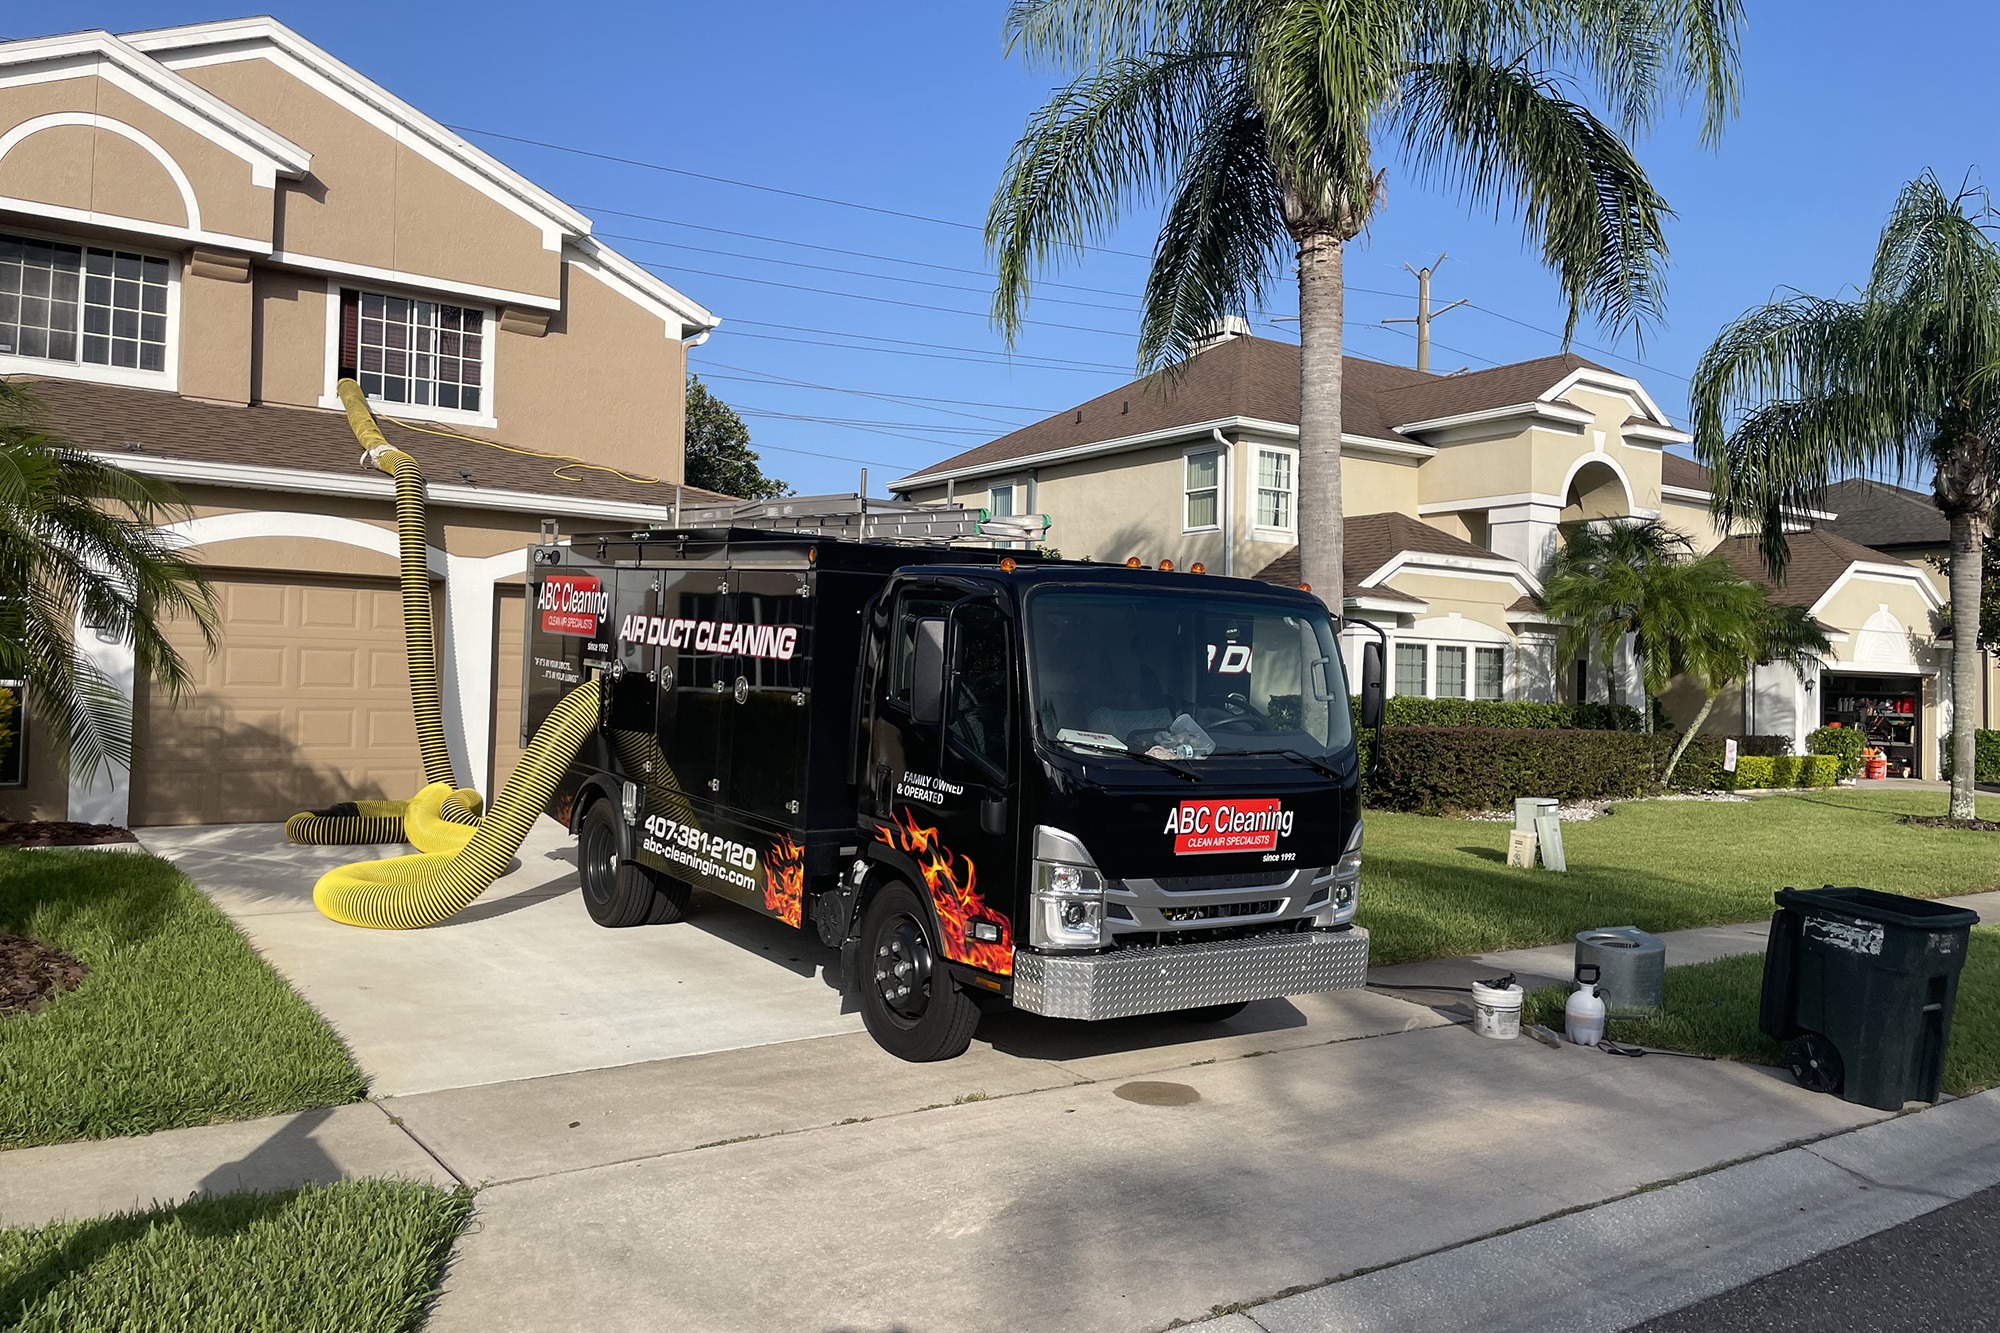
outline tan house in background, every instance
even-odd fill
[[[222,620],[221,651],[197,662],[199,688],[176,709],[133,678],[130,646],[79,635],[100,666],[131,691],[139,753],[134,769],[75,784],[30,735],[24,787],[0,788],[0,815],[152,823],[274,819],[329,800],[410,794],[418,779],[396,592],[396,541],[389,479],[362,468],[333,391],[337,378],[356,375],[384,418],[391,442],[419,457],[432,484],[432,570],[439,599],[446,721],[459,771],[490,790],[517,756],[524,554],[548,518],[567,531],[670,519],[680,489],[685,351],[719,323],[704,307],[592,238],[590,220],[276,21],[259,18],[115,36],[99,32],[0,44],[0,375],[30,378],[54,428],[85,448],[181,486],[194,511],[175,531],[213,570]]]
[[[1542,700],[1605,696],[1605,673],[1556,660],[1556,628],[1541,610],[1539,576],[1566,525],[1620,518],[1659,519],[1688,535],[1701,552],[1718,547],[1748,575],[1769,583],[1750,541],[1728,538],[1712,524],[1706,471],[1667,447],[1688,442],[1639,381],[1567,353],[1449,377],[1347,357],[1343,389],[1344,614],[1382,628],[1390,638],[1391,689],[1409,696]],[[893,482],[893,491],[913,500],[984,504],[1000,513],[1040,512],[1051,518],[1050,542],[1067,556],[1119,561],[1132,557],[1288,583],[1298,580],[1296,511],[1299,368],[1297,345],[1232,332],[1218,336],[1177,374],[1141,380]],[[1943,657],[1932,636],[1939,588],[1921,567],[1823,530],[1796,539],[1793,568],[1777,595],[1807,607],[1831,629],[1835,655],[1801,681],[1790,669],[1765,668],[1715,710],[1709,730],[1787,734],[1799,743],[1842,702],[1895,740],[1914,774],[1935,775],[1945,706],[1938,693]],[[1628,661],[1616,674],[1615,697],[1636,704],[1640,695]],[[1676,692],[1665,703],[1677,716],[1691,715],[1693,701]],[[1373,634],[1355,629],[1343,637],[1352,656]]]

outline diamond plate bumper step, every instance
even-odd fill
[[[1012,1003],[1019,1009],[1051,1017],[1096,1020],[1364,986],[1366,979],[1369,936],[1365,928],[1355,927],[1343,932],[1305,931],[1281,936],[1119,950],[1099,955],[1059,956],[1016,951]]]

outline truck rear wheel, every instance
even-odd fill
[[[682,895],[677,901],[669,896],[666,879],[624,855],[625,833],[609,800],[597,802],[587,811],[578,834],[578,872],[585,906],[594,922],[609,929],[678,920],[686,904],[686,887],[679,886]],[[664,901],[670,914],[660,915]]]
[[[864,913],[857,953],[857,984],[864,1023],[874,1040],[891,1054],[910,1062],[926,1062],[955,1058],[967,1050],[981,1014],[976,1004],[959,990],[938,950],[927,906],[904,884],[890,884],[875,896]]]

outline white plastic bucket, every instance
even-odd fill
[[[1472,988],[1474,1018],[1473,1028],[1481,1036],[1504,1040],[1515,1039],[1519,1034],[1524,991],[1517,983],[1503,987],[1493,987],[1475,981]]]

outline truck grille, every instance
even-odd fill
[[[1269,886],[1276,887],[1289,883],[1294,873],[1288,870],[1283,872],[1261,871],[1200,876],[1164,877],[1151,881],[1164,892],[1194,892]]]
[[[1282,904],[1281,898],[1260,901],[1160,909],[1162,917],[1171,922],[1181,923],[1270,914],[1277,912]]]

